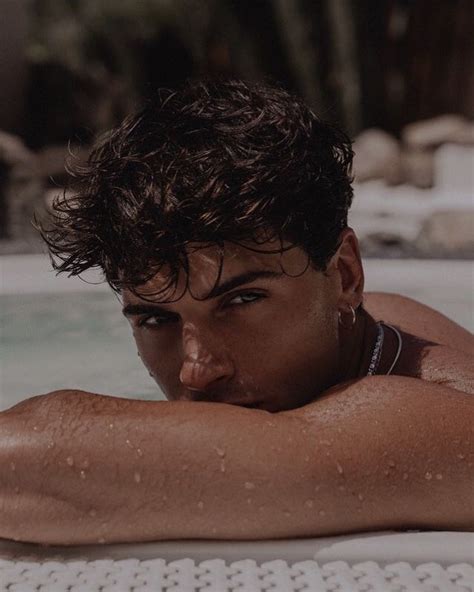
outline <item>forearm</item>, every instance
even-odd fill
[[[2,513],[0,536],[37,542],[67,544],[189,538],[241,539],[310,536],[386,528],[472,528],[472,399],[455,391],[409,379],[374,379],[363,380],[296,411],[274,414],[222,404],[133,401],[80,393],[58,393],[27,402],[1,415]]]
[[[292,499],[311,487],[310,463],[306,463],[306,471],[302,471],[292,458],[291,448],[283,443],[279,417],[266,412],[219,404],[133,401],[80,393],[56,393],[4,413],[2,419],[2,460],[5,467],[15,463],[15,470],[2,471],[7,477],[2,480],[3,514],[0,536],[50,544],[70,544],[188,538],[258,538],[287,535],[306,525],[291,512]],[[302,422],[292,419],[296,434]],[[286,467],[284,479],[278,467]]]

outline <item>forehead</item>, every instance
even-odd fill
[[[177,286],[169,286],[170,273],[169,267],[165,266],[151,279],[136,289],[137,296],[150,297],[159,294],[162,300],[173,300],[189,290],[195,298],[204,298],[218,285],[238,275],[256,271],[282,273],[291,276],[298,276],[304,273],[309,265],[308,255],[300,248],[289,243],[273,240],[262,243],[247,242],[242,244],[225,242],[222,248],[216,245],[203,245],[198,243],[190,244],[187,251],[188,263],[188,274],[181,270],[179,274]],[[124,301],[135,300],[128,290],[123,290]]]

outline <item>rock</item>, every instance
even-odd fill
[[[445,256],[452,257],[456,256],[463,257],[474,255],[474,210],[470,209],[469,210],[443,211],[434,212],[424,223],[416,242],[416,247],[424,254],[430,256]]]
[[[37,233],[32,224],[33,215],[36,209],[41,210],[43,206],[43,182],[38,171],[36,156],[30,152],[19,138],[0,131],[0,211],[2,215],[0,222],[0,238],[7,238],[29,242],[28,241],[37,239]]]
[[[413,249],[410,242],[404,239],[400,234],[380,231],[382,232],[374,232],[360,238],[360,247],[364,257],[378,257],[397,258],[406,257],[412,254]]]
[[[28,150],[20,138],[0,130],[0,162],[9,168],[12,168],[18,165],[23,164],[30,165],[34,162],[35,158],[34,154]]]
[[[405,182],[421,189],[427,189],[433,187],[435,183],[435,171],[434,156],[432,151],[424,150],[413,148],[408,148],[402,152],[402,156],[401,160],[402,164],[403,175]]]
[[[444,115],[430,119],[417,122],[407,125],[403,130],[401,136],[403,142],[408,146],[415,149],[433,149],[444,143],[474,144],[474,124],[462,116],[456,115]]]
[[[364,131],[358,135],[354,142],[353,149],[355,154],[353,167],[355,178],[358,182],[362,182],[372,179],[382,178],[389,184],[397,184],[402,181],[401,158],[401,154],[399,142],[393,137],[383,130],[373,128]]]
[[[472,196],[474,184],[474,146],[450,144],[445,144],[436,151],[434,156],[435,166],[435,185],[448,193],[454,191],[463,193],[467,196]]]

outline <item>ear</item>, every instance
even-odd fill
[[[363,300],[364,280],[364,276],[359,247],[358,240],[352,228],[347,228],[340,234],[340,245],[337,251],[332,258],[327,270],[331,269],[330,273],[336,275],[340,287],[338,297],[337,308],[344,312],[349,311],[351,306],[355,310],[359,307]]]

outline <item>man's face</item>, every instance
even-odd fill
[[[337,281],[335,274],[318,272],[308,265],[308,256],[298,247],[282,253],[265,254],[253,252],[243,247],[226,243],[221,277],[215,290],[211,293],[217,279],[220,257],[216,246],[189,253],[189,289],[175,302],[165,304],[153,302],[153,297],[167,282],[166,274],[159,273],[140,288],[138,296],[127,290],[123,294],[124,311],[132,326],[139,353],[144,363],[169,400],[184,400],[222,402],[265,409],[272,412],[299,407],[307,403],[332,382],[338,366]],[[179,298],[186,284],[186,277],[182,272],[176,292],[166,295],[167,299]],[[276,250],[274,242],[254,247],[261,249]]]

